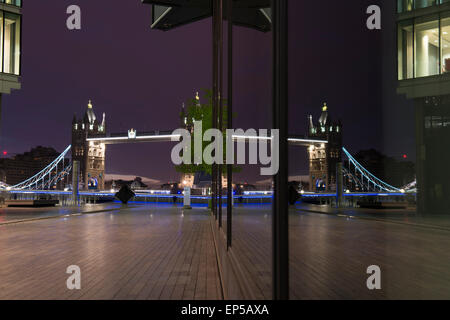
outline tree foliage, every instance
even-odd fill
[[[202,154],[211,141],[203,141],[203,137],[206,131],[212,128],[213,95],[211,89],[202,89],[201,96],[188,100],[185,108],[180,114],[180,120],[191,134],[191,164],[182,164],[176,166],[177,172],[193,174],[199,172],[210,174],[212,174],[212,166],[205,163],[202,156],[202,162],[198,164],[194,164],[194,156],[193,158],[195,136],[194,127],[194,121],[202,121],[202,127],[200,140],[202,141]],[[226,130],[228,123],[227,101],[223,98],[222,103],[222,114],[223,116],[222,127],[218,129],[222,132],[223,140],[223,158],[225,164],[226,154]],[[233,166],[233,171],[239,171],[239,168]],[[225,171],[227,167],[223,166],[223,171]]]

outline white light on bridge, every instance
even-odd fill
[[[306,139],[292,138],[288,138],[289,143],[290,142],[305,143],[312,144],[316,144],[321,143],[323,146],[321,147],[324,147],[324,144],[326,144],[329,142],[325,140],[320,140]]]
[[[168,135],[161,135],[139,136],[134,136],[135,132],[130,135],[121,137],[106,137],[92,138],[88,138],[87,141],[92,142],[103,142],[124,141],[135,140],[156,140],[167,139],[176,140],[181,138],[181,135],[176,135],[172,134]],[[296,143],[311,144],[321,144],[323,148],[325,144],[329,141],[323,140],[301,139],[297,138],[288,138],[288,142]],[[233,140],[239,140],[237,139],[248,140],[272,140],[274,137],[260,136],[233,135]]]
[[[233,139],[241,139],[258,140],[272,140],[272,137],[259,136],[255,136],[237,135],[233,135]]]
[[[128,137],[113,137],[93,138],[88,138],[87,141],[98,141],[103,142],[114,141],[118,141],[139,140],[148,140],[169,139],[180,139],[182,135],[154,135],[150,136],[135,136],[137,137],[131,139]]]

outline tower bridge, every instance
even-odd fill
[[[105,190],[105,169],[107,145],[120,144],[159,142],[176,142],[181,139],[181,135],[173,134],[172,130],[139,131],[132,129],[125,132],[107,133],[106,116],[104,112],[101,122],[97,119],[92,102],[89,101],[85,114],[80,120],[75,115],[72,122],[72,143],[60,156],[34,176],[14,186],[9,187],[10,190],[22,191],[27,190],[55,190],[67,176],[71,175],[72,163],[77,160],[80,164],[80,181],[85,191],[89,190],[94,191]],[[306,147],[308,151],[309,163],[309,190],[304,191],[316,194],[320,193],[329,195],[336,194],[338,180],[340,174],[343,181],[343,188],[346,192],[345,196],[368,194],[390,193],[398,195],[410,191],[395,187],[377,178],[354,159],[351,155],[342,145],[342,125],[340,121],[333,121],[328,112],[328,107],[325,103],[322,108],[322,113],[315,123],[312,116],[308,116],[308,132],[304,136],[298,135],[293,135],[288,138],[289,145],[295,146]],[[241,135],[234,134],[233,141],[268,139],[272,138],[254,135]],[[66,155],[71,151],[72,157],[71,161],[66,161]],[[344,163],[343,169],[337,170],[338,165]]]
[[[98,122],[91,101],[82,120],[78,120],[74,117],[72,132],[73,160],[78,160],[81,164],[82,182],[86,189],[104,189],[105,164],[106,145],[120,144],[180,141],[181,135],[173,134],[173,130],[161,131],[157,130],[141,132],[132,128],[126,132],[112,133],[106,133],[105,113],[101,123]],[[310,122],[308,134],[304,135],[293,135],[288,138],[289,145],[308,147],[310,162],[310,185],[330,191],[335,184],[335,164],[340,161],[342,140],[341,131],[342,125],[338,122],[331,122],[326,103],[317,124],[313,123],[312,116],[308,117]],[[259,139],[268,139],[263,137],[248,135],[241,136],[233,134],[233,141]]]

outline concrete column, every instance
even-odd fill
[[[80,162],[78,161],[73,161],[72,168],[72,204],[78,206],[79,204],[79,186],[80,166]]]
[[[192,209],[191,204],[191,188],[189,187],[185,187],[184,190],[184,209]]]
[[[342,162],[338,162],[336,165],[336,207],[340,208],[344,205],[344,201],[343,194],[344,190],[343,181],[344,181],[343,176],[343,166]]]

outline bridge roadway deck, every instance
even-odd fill
[[[209,216],[205,209],[197,209],[183,213],[181,209],[171,206],[164,207],[160,205],[134,207],[99,213],[65,217],[61,217],[10,224],[0,225],[0,299],[221,299],[221,289]],[[81,290],[68,290],[66,284],[67,277],[66,268],[71,265],[78,265],[81,269]]]

